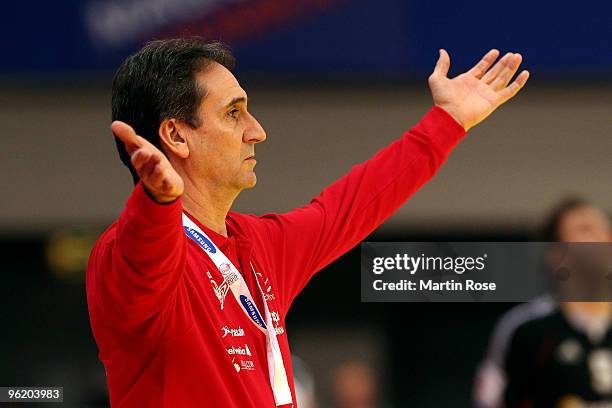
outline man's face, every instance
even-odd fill
[[[266,133],[258,122],[247,110],[247,95],[231,72],[218,63],[214,63],[205,70],[195,75],[197,82],[206,91],[197,113],[200,126],[195,129],[190,127],[185,130],[189,151],[189,157],[185,164],[190,175],[195,175],[197,183],[203,180],[208,184],[223,191],[239,192],[244,189],[253,187],[256,183],[254,168],[256,163],[254,145],[265,140]]]
[[[609,245],[574,245],[567,248],[559,260],[568,270],[577,272],[572,278],[560,282],[561,291],[566,299],[580,300],[589,299],[600,299],[609,297],[609,286],[601,282],[609,283],[606,277],[612,264],[612,256]],[[572,243],[607,243],[612,241],[612,235],[610,223],[606,215],[599,209],[588,205],[584,205],[565,212],[558,225],[558,237],[560,241]]]
[[[599,209],[589,206],[583,206],[569,211],[564,214],[559,224],[558,233],[560,241],[565,242],[608,242],[612,239],[610,222],[604,213]]]

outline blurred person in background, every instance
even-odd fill
[[[555,407],[562,408],[601,408],[612,407],[612,332],[611,328],[612,308],[609,302],[556,302],[550,297],[544,297],[515,307],[500,319],[493,333],[486,356],[477,373],[474,391],[475,405],[479,408],[519,407],[524,408]],[[548,242],[607,243],[612,241],[612,231],[609,218],[603,211],[583,199],[573,198],[559,203],[549,216],[542,232],[542,240]]]
[[[522,88],[530,75],[525,70],[511,83],[523,57],[510,52],[498,60],[499,52],[491,49],[470,71],[449,79],[450,57],[443,49],[429,81],[434,105],[420,122],[402,137],[334,183],[305,206],[284,214],[248,215],[229,211],[241,191],[255,186],[255,145],[267,139],[265,131],[248,109],[248,96],[232,73],[234,58],[225,46],[196,39],[176,39],[151,42],[121,64],[112,82],[113,128],[122,162],[129,168],[136,185],[118,220],[105,231],[92,250],[87,272],[87,298],[92,329],[107,376],[112,407],[252,407],[293,406],[296,400],[284,319],[293,300],[314,274],[351,249],[381,224],[434,175],[468,130],[483,120]],[[308,165],[313,159],[307,157],[295,165]]]
[[[368,364],[362,361],[356,360],[352,360],[344,363],[335,368],[333,375],[333,398],[335,408],[380,408],[389,406],[381,404],[381,398],[379,388],[379,380],[374,369]]]

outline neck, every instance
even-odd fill
[[[238,194],[226,191],[222,188],[203,185],[198,185],[187,177],[183,177],[185,184],[185,188],[182,200],[184,209],[201,223],[217,233],[226,237],[228,236],[225,220],[228,213],[234,201]]]

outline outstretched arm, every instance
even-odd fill
[[[447,77],[450,64],[448,54],[441,49],[438,62],[429,82],[435,105],[416,126],[406,133],[398,140],[380,151],[371,159],[355,167],[346,175],[328,187],[308,205],[284,214],[271,214],[261,217],[262,227],[270,241],[279,246],[281,250],[275,252],[275,263],[280,274],[276,279],[285,297],[282,303],[286,312],[293,299],[315,273],[357,244],[381,224],[427,181],[431,179],[444,162],[450,152],[465,134],[466,130],[483,120],[494,110],[518,92],[528,78],[528,72],[522,72],[512,84],[507,86],[522,60],[519,54],[508,54],[493,65],[499,53],[496,49],[489,52],[469,71],[452,79]]]
[[[141,180],[135,188],[117,222],[111,247],[95,247],[92,259],[97,259],[96,287],[102,309],[121,317],[113,320],[122,328],[132,330],[135,324],[142,322],[161,312],[175,293],[185,262],[185,238],[181,226],[182,206],[180,196],[183,191],[183,182],[162,152],[146,140],[137,135],[130,126],[122,122],[113,122],[111,127],[114,134],[123,141],[131,157],[131,161]]]

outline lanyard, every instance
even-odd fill
[[[242,276],[238,270],[223,252],[219,250],[209,237],[192,221],[183,213],[182,217],[184,230],[188,237],[197,243],[212,260],[228,283],[234,297],[241,308],[257,328],[266,334],[266,344],[269,375],[275,400],[277,406],[293,403],[286,372],[284,366],[282,356],[267,303],[252,264],[251,268],[263,299],[265,320],[259,311]]]

